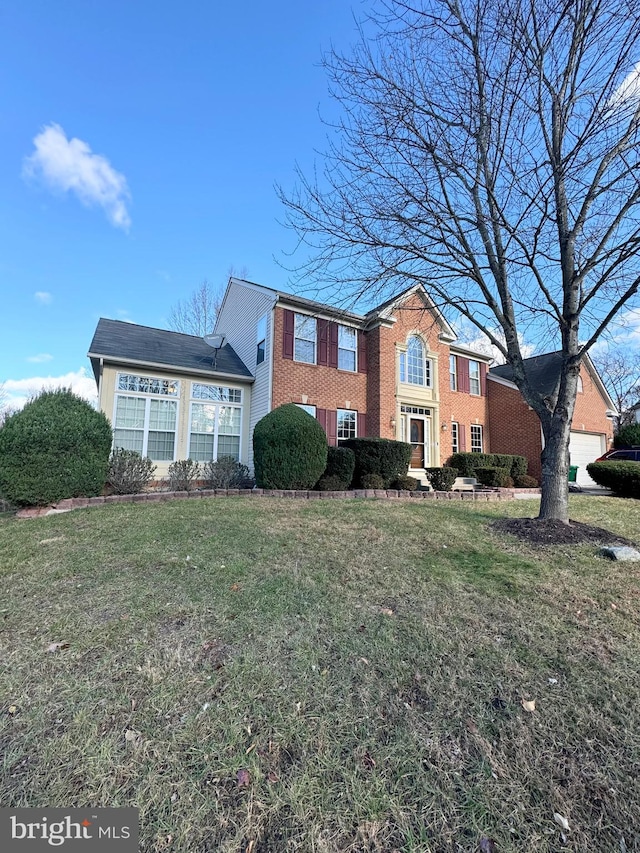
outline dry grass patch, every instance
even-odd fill
[[[637,678],[639,567],[603,561],[590,545],[535,550],[490,526],[499,514],[532,515],[534,503],[475,506],[353,501],[313,502],[204,499],[163,504],[111,506],[25,522],[0,520],[0,563],[3,572],[2,635],[4,670],[0,698],[0,733],[3,757],[0,797],[5,805],[133,805],[141,808],[141,850],[246,853],[368,851],[470,851],[494,837],[500,851],[639,850],[640,689]],[[571,516],[639,540],[640,518],[635,501],[574,497]],[[553,813],[565,816],[571,829],[563,830]],[[55,652],[45,651],[55,641],[69,644]]]

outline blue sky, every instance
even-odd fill
[[[367,3],[325,0],[321,3],[245,0],[241,3],[104,0],[63,0],[5,0],[0,7],[0,274],[0,381],[16,402],[61,378],[86,395],[94,391],[86,354],[99,316],[164,327],[174,302],[187,297],[204,280],[223,285],[230,266],[267,285],[288,290],[288,274],[274,261],[295,246],[295,236],[277,222],[284,214],[273,185],[293,186],[295,162],[308,169],[327,136],[318,113],[330,113],[326,76],[319,65],[323,50],[333,44],[346,49],[356,38],[353,14],[360,15]]]

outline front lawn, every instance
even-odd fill
[[[1,802],[2,806],[138,806],[141,819],[141,851],[268,853],[499,851],[640,851],[640,618],[640,566],[607,562],[589,545],[535,549],[489,527],[501,515],[533,515],[535,502],[499,504],[227,498],[106,506],[28,521],[0,517],[2,680],[0,684]],[[640,542],[640,501],[572,496],[571,516]]]

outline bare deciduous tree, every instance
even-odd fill
[[[171,329],[187,334],[202,337],[212,331],[222,299],[222,289],[211,285],[208,281],[204,280],[199,287],[194,290],[186,300],[177,302],[170,310],[168,321]]]
[[[617,429],[633,421],[632,413],[628,410],[636,403],[640,401],[640,354],[630,349],[612,348],[593,353],[592,358],[597,369],[618,411],[616,421]]]
[[[302,278],[347,289],[353,298],[384,298],[419,280],[438,303],[455,309],[483,332],[511,365],[518,388],[540,419],[543,433],[541,518],[568,520],[568,447],[581,359],[620,310],[637,293],[640,282],[640,68],[640,4],[635,0],[624,4],[607,0],[388,0],[362,26],[360,43],[346,56],[333,51],[325,59],[333,94],[343,109],[329,143],[322,175],[309,179],[300,171],[298,187],[291,195],[281,191],[289,222],[310,249],[308,261],[297,268]],[[553,395],[544,398],[529,382],[519,340],[532,341],[535,331],[547,350],[562,350],[562,373]]]

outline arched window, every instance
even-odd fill
[[[417,336],[413,335],[408,340],[406,353],[400,353],[400,381],[406,383],[417,385],[431,387],[431,364],[430,360],[426,358],[424,342]]]

